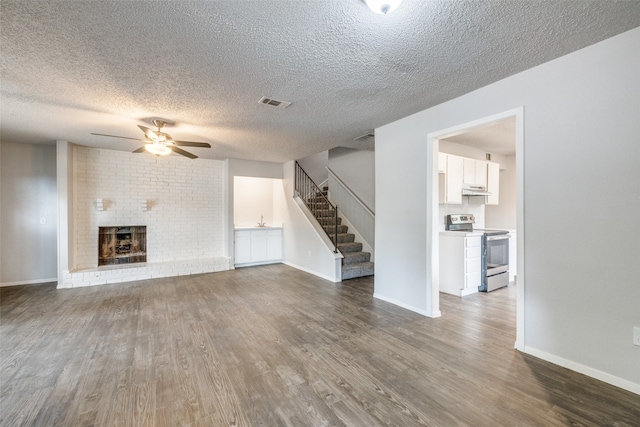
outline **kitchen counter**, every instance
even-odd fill
[[[442,235],[452,236],[467,237],[478,236],[482,236],[483,233],[480,231],[465,232],[463,231],[440,231],[439,234]]]
[[[242,227],[235,227],[234,230],[264,230],[281,229],[284,227],[280,226],[266,226],[262,227],[258,226],[246,226]]]

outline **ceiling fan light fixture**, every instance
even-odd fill
[[[156,155],[163,156],[170,154],[172,151],[170,148],[162,144],[154,143],[148,143],[146,144],[145,145],[145,149],[149,152]]]
[[[368,7],[374,12],[380,14],[387,14],[395,10],[400,4],[403,0],[364,0]]]

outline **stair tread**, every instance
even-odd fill
[[[343,271],[346,270],[361,268],[366,268],[375,266],[374,265],[374,263],[369,261],[370,262],[365,262],[354,264],[347,265],[343,266]]]
[[[347,266],[343,266],[342,271],[342,280],[346,280],[355,278],[360,277],[364,277],[374,275],[374,262],[365,262],[364,263],[352,264]]]
[[[349,242],[347,243],[339,243],[338,245],[338,249],[342,252],[360,252],[362,249],[362,243],[356,242]]]
[[[355,251],[351,252],[347,252],[343,254],[344,258],[354,258],[362,256],[368,256],[372,255],[368,252],[362,251]]]

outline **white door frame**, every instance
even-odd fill
[[[466,132],[473,128],[510,117],[516,117],[516,196],[517,264],[517,294],[516,337],[515,348],[524,352],[525,344],[525,308],[524,304],[525,284],[524,243],[525,239],[524,216],[524,106],[514,109],[431,133],[427,134],[427,152],[431,160],[427,164],[427,230],[426,235],[427,261],[427,271],[431,272],[427,277],[427,306],[433,317],[439,317],[441,313],[439,307],[439,211],[438,161],[439,140]]]

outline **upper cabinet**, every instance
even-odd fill
[[[500,167],[499,163],[487,162],[487,191],[492,194],[486,197],[485,204],[490,205],[499,205],[499,197]]]
[[[439,204],[462,204],[462,190],[463,184],[476,185],[484,186],[491,195],[489,196],[471,196],[476,199],[475,203],[483,203],[493,205],[498,205],[499,201],[499,164],[491,162],[458,156],[445,153],[439,153]]]
[[[487,162],[485,161],[468,158],[463,158],[463,183],[466,184],[476,185],[487,186]]]
[[[439,153],[439,204],[462,204],[463,163],[463,158],[458,156],[443,153]]]

